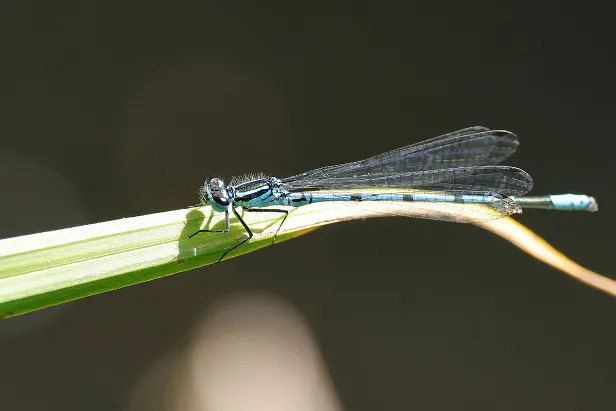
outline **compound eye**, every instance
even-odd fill
[[[220,205],[223,206],[228,206],[230,203],[229,199],[225,197],[214,197],[214,201]]]

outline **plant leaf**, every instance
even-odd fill
[[[201,233],[191,238],[187,237],[201,229],[224,229],[224,217],[223,213],[214,213],[208,206],[159,213],[0,240],[0,318],[8,317],[196,268],[217,262],[221,255],[248,235],[234,218],[229,233]],[[505,238],[532,255],[588,284],[612,295],[616,295],[616,282],[585,269],[565,257],[539,237],[510,217],[477,224]],[[326,224],[349,220],[385,216],[385,202],[362,203],[361,207],[332,202],[307,205],[292,210],[276,239],[276,243],[299,236]],[[247,213],[241,215],[254,232],[253,239],[232,252],[227,259],[271,245],[282,220],[281,213]],[[456,213],[476,215],[479,205],[468,204],[457,209]],[[424,205],[406,215],[418,214],[428,206]],[[448,210],[438,209],[441,213]]]

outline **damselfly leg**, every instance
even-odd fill
[[[223,230],[217,230],[201,229],[191,235],[188,236],[188,238],[191,238],[196,235],[203,232],[207,232],[220,233],[229,232],[230,230],[230,222],[229,215],[228,211],[225,211],[225,229]]]
[[[276,232],[273,237],[272,246],[275,242],[278,234],[280,230],[287,218],[289,213],[289,210],[277,209],[263,209],[253,208],[249,208],[244,210],[244,211],[251,212],[271,212],[284,213],[285,215]]]

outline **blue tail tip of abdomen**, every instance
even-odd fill
[[[560,195],[551,195],[550,197],[555,210],[574,211],[581,210],[593,212],[598,211],[598,205],[596,199],[593,197],[577,194],[564,194]]]

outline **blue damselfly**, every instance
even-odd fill
[[[518,213],[524,208],[597,211],[597,205],[593,197],[569,194],[552,196],[528,197],[524,196],[532,187],[533,182],[529,174],[518,168],[499,164],[515,152],[519,142],[514,133],[477,126],[460,130],[355,162],[323,167],[283,179],[265,176],[251,176],[234,180],[228,185],[220,178],[207,179],[200,189],[199,199],[202,205],[211,205],[214,212],[225,212],[225,230],[200,230],[189,237],[201,232],[228,232],[230,228],[229,211],[231,211],[246,230],[248,237],[224,253],[219,260],[252,238],[254,234],[235,208],[241,207],[245,212],[271,212],[284,214],[276,235],[287,218],[289,210],[275,207],[298,207],[317,202],[355,202],[378,201],[392,204],[411,203],[440,204],[439,208],[428,208],[420,215],[413,213],[414,217],[457,222],[472,222],[485,221]],[[470,214],[456,213],[456,208],[467,204],[483,205]],[[402,208],[392,206],[388,214],[405,215]]]

